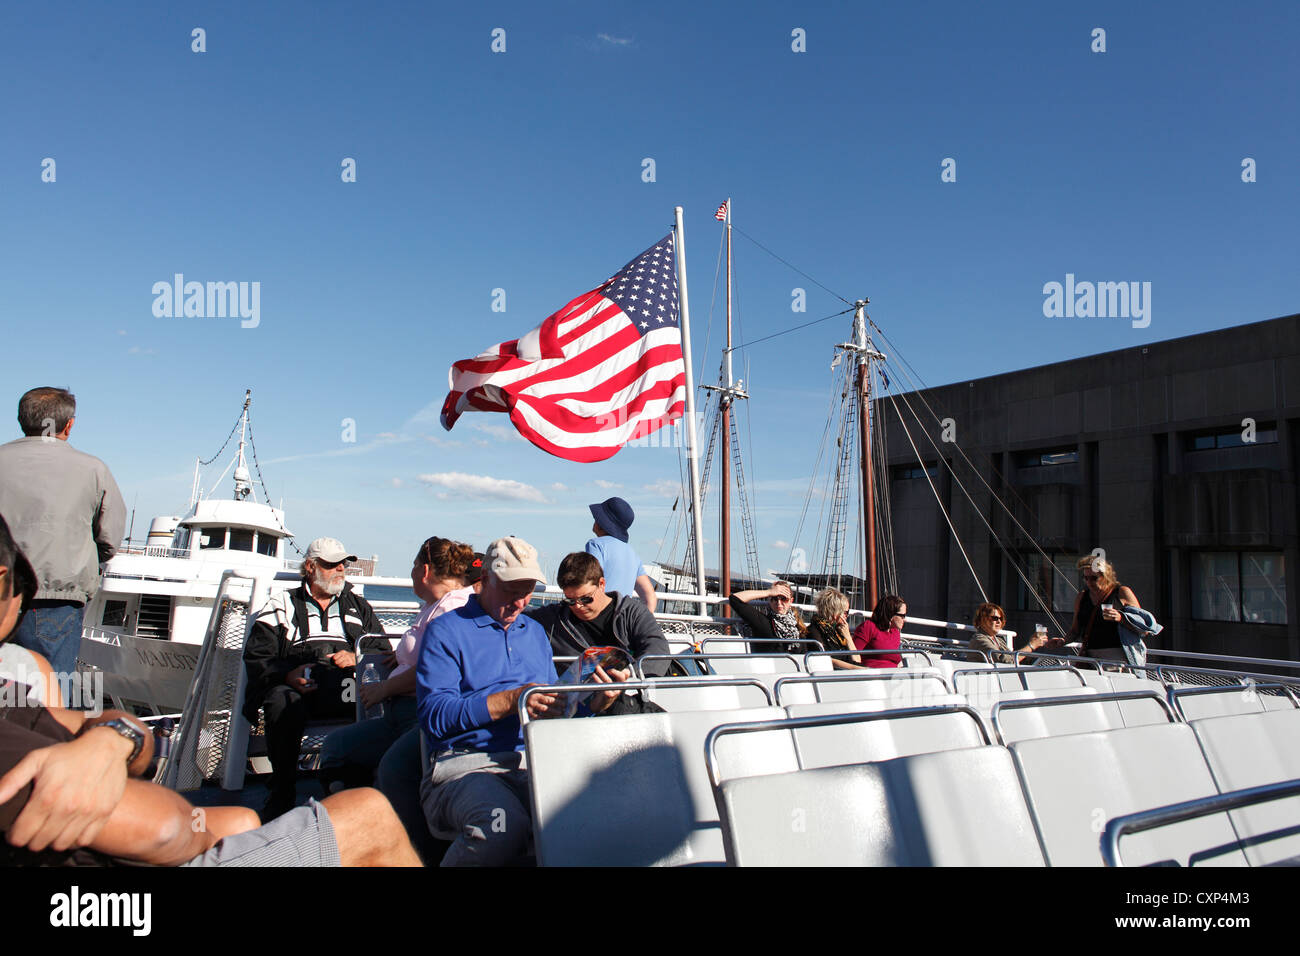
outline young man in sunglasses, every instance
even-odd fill
[[[249,673],[243,714],[255,724],[259,706],[263,709],[269,761],[272,765],[271,794],[261,814],[267,821],[295,807],[299,748],[307,720],[355,717],[355,685],[345,683],[354,676],[359,639],[362,652],[390,652],[391,646],[373,609],[345,580],[345,564],[356,560],[336,538],[318,538],[309,545],[300,570],[302,584],[296,589],[279,592],[258,612],[243,655]]]
[[[557,582],[564,594],[562,602],[525,611],[545,628],[554,656],[571,657],[582,654],[587,647],[614,646],[622,648],[633,661],[644,655],[667,655],[671,653],[658,622],[640,599],[633,595],[606,592],[606,581],[599,561],[589,553],[577,552],[565,556],[558,569]],[[646,676],[664,676],[672,663],[665,659],[647,663],[645,670]]]

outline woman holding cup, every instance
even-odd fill
[[[1024,646],[1016,650],[1014,659],[1007,643],[998,633],[1006,622],[1004,610],[998,605],[987,602],[977,606],[973,622],[976,632],[968,643],[968,647],[989,653],[995,662],[1007,664],[1020,664],[1024,657],[1037,651],[1046,646],[1058,646],[1064,642],[1060,638],[1048,640],[1046,626],[1037,625],[1034,634]]]
[[[1082,571],[1084,587],[1076,598],[1074,617],[1069,640],[1082,642],[1081,654],[1096,659],[1126,661],[1119,633],[1119,625],[1123,618],[1119,608],[1123,606],[1141,607],[1132,590],[1118,582],[1114,567],[1110,562],[1097,555],[1087,555],[1077,561],[1077,568]]]

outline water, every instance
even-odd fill
[[[364,587],[364,597],[369,601],[375,602],[380,601],[395,601],[420,602],[410,586],[376,585],[372,584]]]

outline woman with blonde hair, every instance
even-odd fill
[[[1077,596],[1069,640],[1082,643],[1081,655],[1100,659],[1126,661],[1118,629],[1123,616],[1119,608],[1123,606],[1141,607],[1132,590],[1119,582],[1113,565],[1103,557],[1094,553],[1080,558],[1076,566],[1082,572],[1084,587]]]
[[[1035,633],[1024,646],[1016,650],[1014,660],[1007,642],[998,634],[1006,622],[1005,611],[998,605],[988,601],[979,605],[975,612],[973,624],[977,631],[968,642],[968,647],[989,653],[995,662],[1020,664],[1024,657],[1047,645],[1059,646],[1063,641],[1057,637],[1049,641],[1045,634],[1040,635]]]
[[[816,640],[828,651],[853,651],[852,640],[847,621],[849,601],[846,595],[834,588],[827,588],[818,593],[814,602],[818,611],[812,616],[804,636]],[[835,668],[846,669],[860,669],[860,655],[855,655],[844,657],[835,657],[831,659]]]

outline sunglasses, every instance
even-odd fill
[[[587,606],[591,605],[594,601],[594,595],[585,595],[573,598],[562,598],[561,603],[567,606],[571,607],[576,605]]]
[[[1004,618],[1000,615],[989,615],[989,621],[997,621],[999,622],[1004,621]]]
[[[316,560],[318,567],[328,570],[333,570],[345,564],[346,561],[328,562],[318,558]]]

